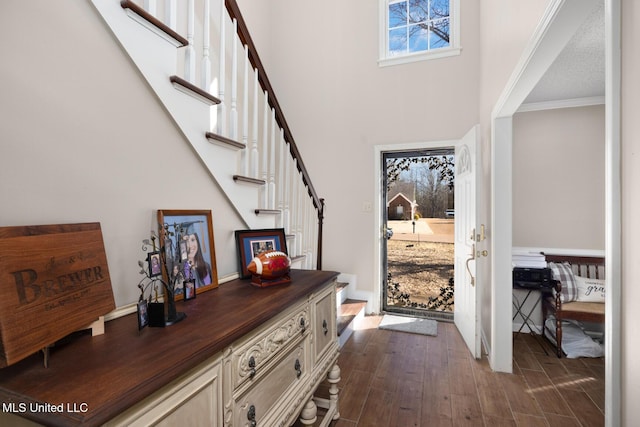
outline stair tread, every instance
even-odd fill
[[[366,301],[360,300],[351,299],[347,299],[344,303],[341,304],[338,311],[337,328],[337,334],[339,337],[342,333],[359,313],[363,310],[367,303]]]
[[[338,316],[355,315],[360,312],[361,309],[366,306],[367,302],[363,300],[347,299],[340,305]]]
[[[199,99],[211,105],[216,105],[221,103],[220,99],[219,99],[211,94],[186,80],[180,77],[174,75],[170,76],[170,80],[174,85],[177,88],[196,96]]]
[[[255,214],[258,215],[277,215],[282,213],[283,212],[279,209],[255,209]]]
[[[240,182],[245,183],[262,186],[266,184],[266,181],[260,179],[238,175],[233,175],[232,179],[236,182]]]
[[[234,140],[212,132],[206,132],[205,135],[208,140],[214,142],[220,143],[225,146],[232,147],[238,149],[242,149],[246,148],[244,143]]]
[[[183,47],[189,44],[188,40],[182,36],[165,24],[149,13],[140,6],[132,1],[128,0],[124,0],[120,2],[123,9],[128,9],[142,18],[172,38]]]

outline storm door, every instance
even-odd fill
[[[454,194],[455,162],[454,147],[382,153],[383,208],[382,217],[384,237],[382,247],[382,307],[385,312],[396,313],[447,320],[453,320],[454,302],[454,229],[455,217]]]

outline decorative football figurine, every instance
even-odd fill
[[[266,286],[291,282],[289,277],[291,261],[287,254],[281,251],[266,251],[253,258],[247,267],[248,271],[252,273],[252,283],[261,286]]]

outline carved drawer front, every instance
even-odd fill
[[[265,374],[265,368],[276,355],[291,344],[308,335],[311,329],[308,303],[302,306],[298,306],[294,311],[264,330],[259,332],[233,351],[232,360],[232,389],[234,390],[248,381],[255,381]]]
[[[314,350],[315,360],[318,360],[330,345],[336,341],[336,305],[335,294],[332,286],[327,289],[313,299],[315,312],[313,333],[314,333]]]
[[[295,386],[303,383],[308,375],[306,371],[308,365],[306,358],[307,352],[305,348],[310,340],[306,339],[292,348],[276,365],[272,367],[266,375],[256,382],[254,386],[236,400],[233,418],[233,426],[267,426],[267,423],[271,423],[274,416],[281,416],[283,411],[287,406],[281,406],[284,402],[281,398]]]

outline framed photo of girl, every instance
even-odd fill
[[[161,253],[165,267],[163,274],[168,284],[174,291],[174,299],[179,300],[184,298],[184,281],[194,280],[195,284],[195,292],[200,293],[218,287],[218,283],[211,210],[158,210],[158,218]]]

